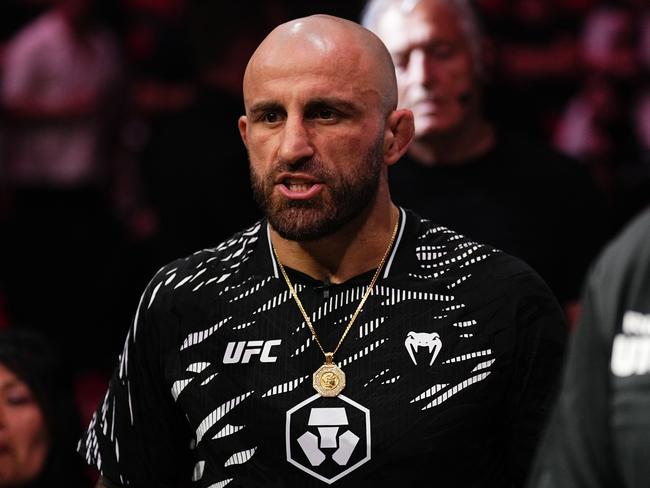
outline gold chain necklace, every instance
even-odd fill
[[[300,300],[295,289],[290,280],[278,256],[274,246],[271,246],[279,266],[281,272],[296,303],[302,315],[312,334],[312,336],[325,357],[325,362],[313,375],[313,387],[321,396],[328,397],[337,396],[344,388],[346,384],[345,374],[334,362],[334,356],[339,349],[372,291],[379,276],[395,240],[399,224],[399,217],[393,230],[389,243],[383,256],[360,302],[352,316],[338,343],[332,352],[326,352],[317,336],[315,329]]]

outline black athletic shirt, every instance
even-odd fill
[[[506,132],[498,133],[496,145],[486,153],[457,165],[425,167],[406,155],[389,168],[389,176],[391,196],[396,203],[415,211],[423,217],[455,230],[476,241],[491,245],[523,260],[539,273],[555,294],[561,304],[579,299],[583,281],[590,263],[611,234],[604,197],[598,192],[587,170],[576,162],[526,137]]]
[[[560,308],[544,282],[523,262],[401,209],[398,237],[375,289],[335,358],[347,377],[347,386],[337,398],[322,398],[312,388],[312,374],[324,361],[273,259],[265,220],[219,245],[167,265],[157,273],[144,292],[109,389],[78,448],[110,481],[127,486],[263,487],[376,486],[521,486],[552,400],[563,354],[565,328]],[[334,348],[371,279],[372,271],[341,284],[328,285],[293,270],[287,270],[326,350]]]

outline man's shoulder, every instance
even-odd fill
[[[234,234],[220,243],[216,246],[199,250],[190,255],[172,261],[161,267],[150,282],[149,288],[158,289],[162,291],[182,293],[187,291],[196,292],[206,285],[214,285],[225,286],[232,283],[233,276],[242,281],[242,274],[248,277],[249,271],[246,265],[254,255],[259,239],[264,237],[264,221],[259,221],[249,227]]]
[[[439,225],[432,221],[418,216],[410,211],[411,218],[419,220],[416,229],[417,240],[416,238],[415,253],[422,267],[430,266],[461,274],[470,273],[474,270],[479,271],[483,278],[513,276],[531,276],[535,279],[540,279],[535,271],[521,259],[506,253],[488,244],[479,242],[446,226]],[[434,263],[426,263],[427,259],[438,261]]]
[[[501,309],[505,314],[508,309],[513,313],[522,308],[533,309],[559,317],[561,316],[559,305],[548,285],[534,269],[522,260],[487,244],[483,244],[444,226],[437,225],[427,219],[420,219],[416,235],[418,236],[414,251],[416,256],[408,276],[409,282],[418,287],[447,290],[461,303],[469,304],[478,309],[488,310]]]
[[[437,250],[447,252],[469,248],[481,249],[491,253],[499,251],[491,246],[477,242],[465,235],[460,233],[445,225],[441,225],[430,219],[423,217],[412,211],[407,210],[410,220],[416,222],[411,228],[416,237],[416,252],[424,248]]]

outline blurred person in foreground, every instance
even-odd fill
[[[74,402],[70,383],[66,381],[55,353],[42,336],[32,330],[9,328],[0,331],[0,488],[70,487],[75,488],[90,487],[90,481],[86,476],[85,467],[74,451],[76,439],[81,429],[80,419]]]
[[[650,208],[632,221],[604,251],[593,266],[583,296],[583,308],[569,351],[564,380],[558,402],[539,452],[537,461],[529,484],[530,488],[598,487],[642,488],[650,485]]]
[[[571,160],[526,136],[502,131],[487,119],[483,111],[482,97],[486,75],[482,38],[475,12],[467,0],[371,0],[365,7],[362,24],[378,35],[386,45],[394,61],[399,91],[399,107],[412,109],[415,120],[415,136],[407,156],[389,171],[392,192],[396,202],[434,221],[521,258],[539,272],[568,311],[577,299],[585,270],[606,236],[607,222],[604,203],[588,173]]]
[[[566,328],[557,301],[538,275],[521,261],[434,224],[392,204],[386,170],[404,154],[413,135],[412,112],[396,109],[397,91],[391,57],[379,39],[356,23],[321,14],[280,25],[260,44],[247,65],[243,83],[245,114],[239,118],[239,131],[248,150],[253,190],[266,218],[215,247],[163,266],[146,288],[105,399],[98,408],[78,448],[87,461],[101,468],[101,486],[323,486],[323,482],[341,487],[376,486],[522,486],[555,390],[562,358]]]

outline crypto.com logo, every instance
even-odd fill
[[[370,413],[368,409],[342,395],[326,398],[316,394],[289,410],[286,415],[286,442],[287,460],[298,468],[316,478],[329,484],[333,483],[370,460],[371,454]]]

